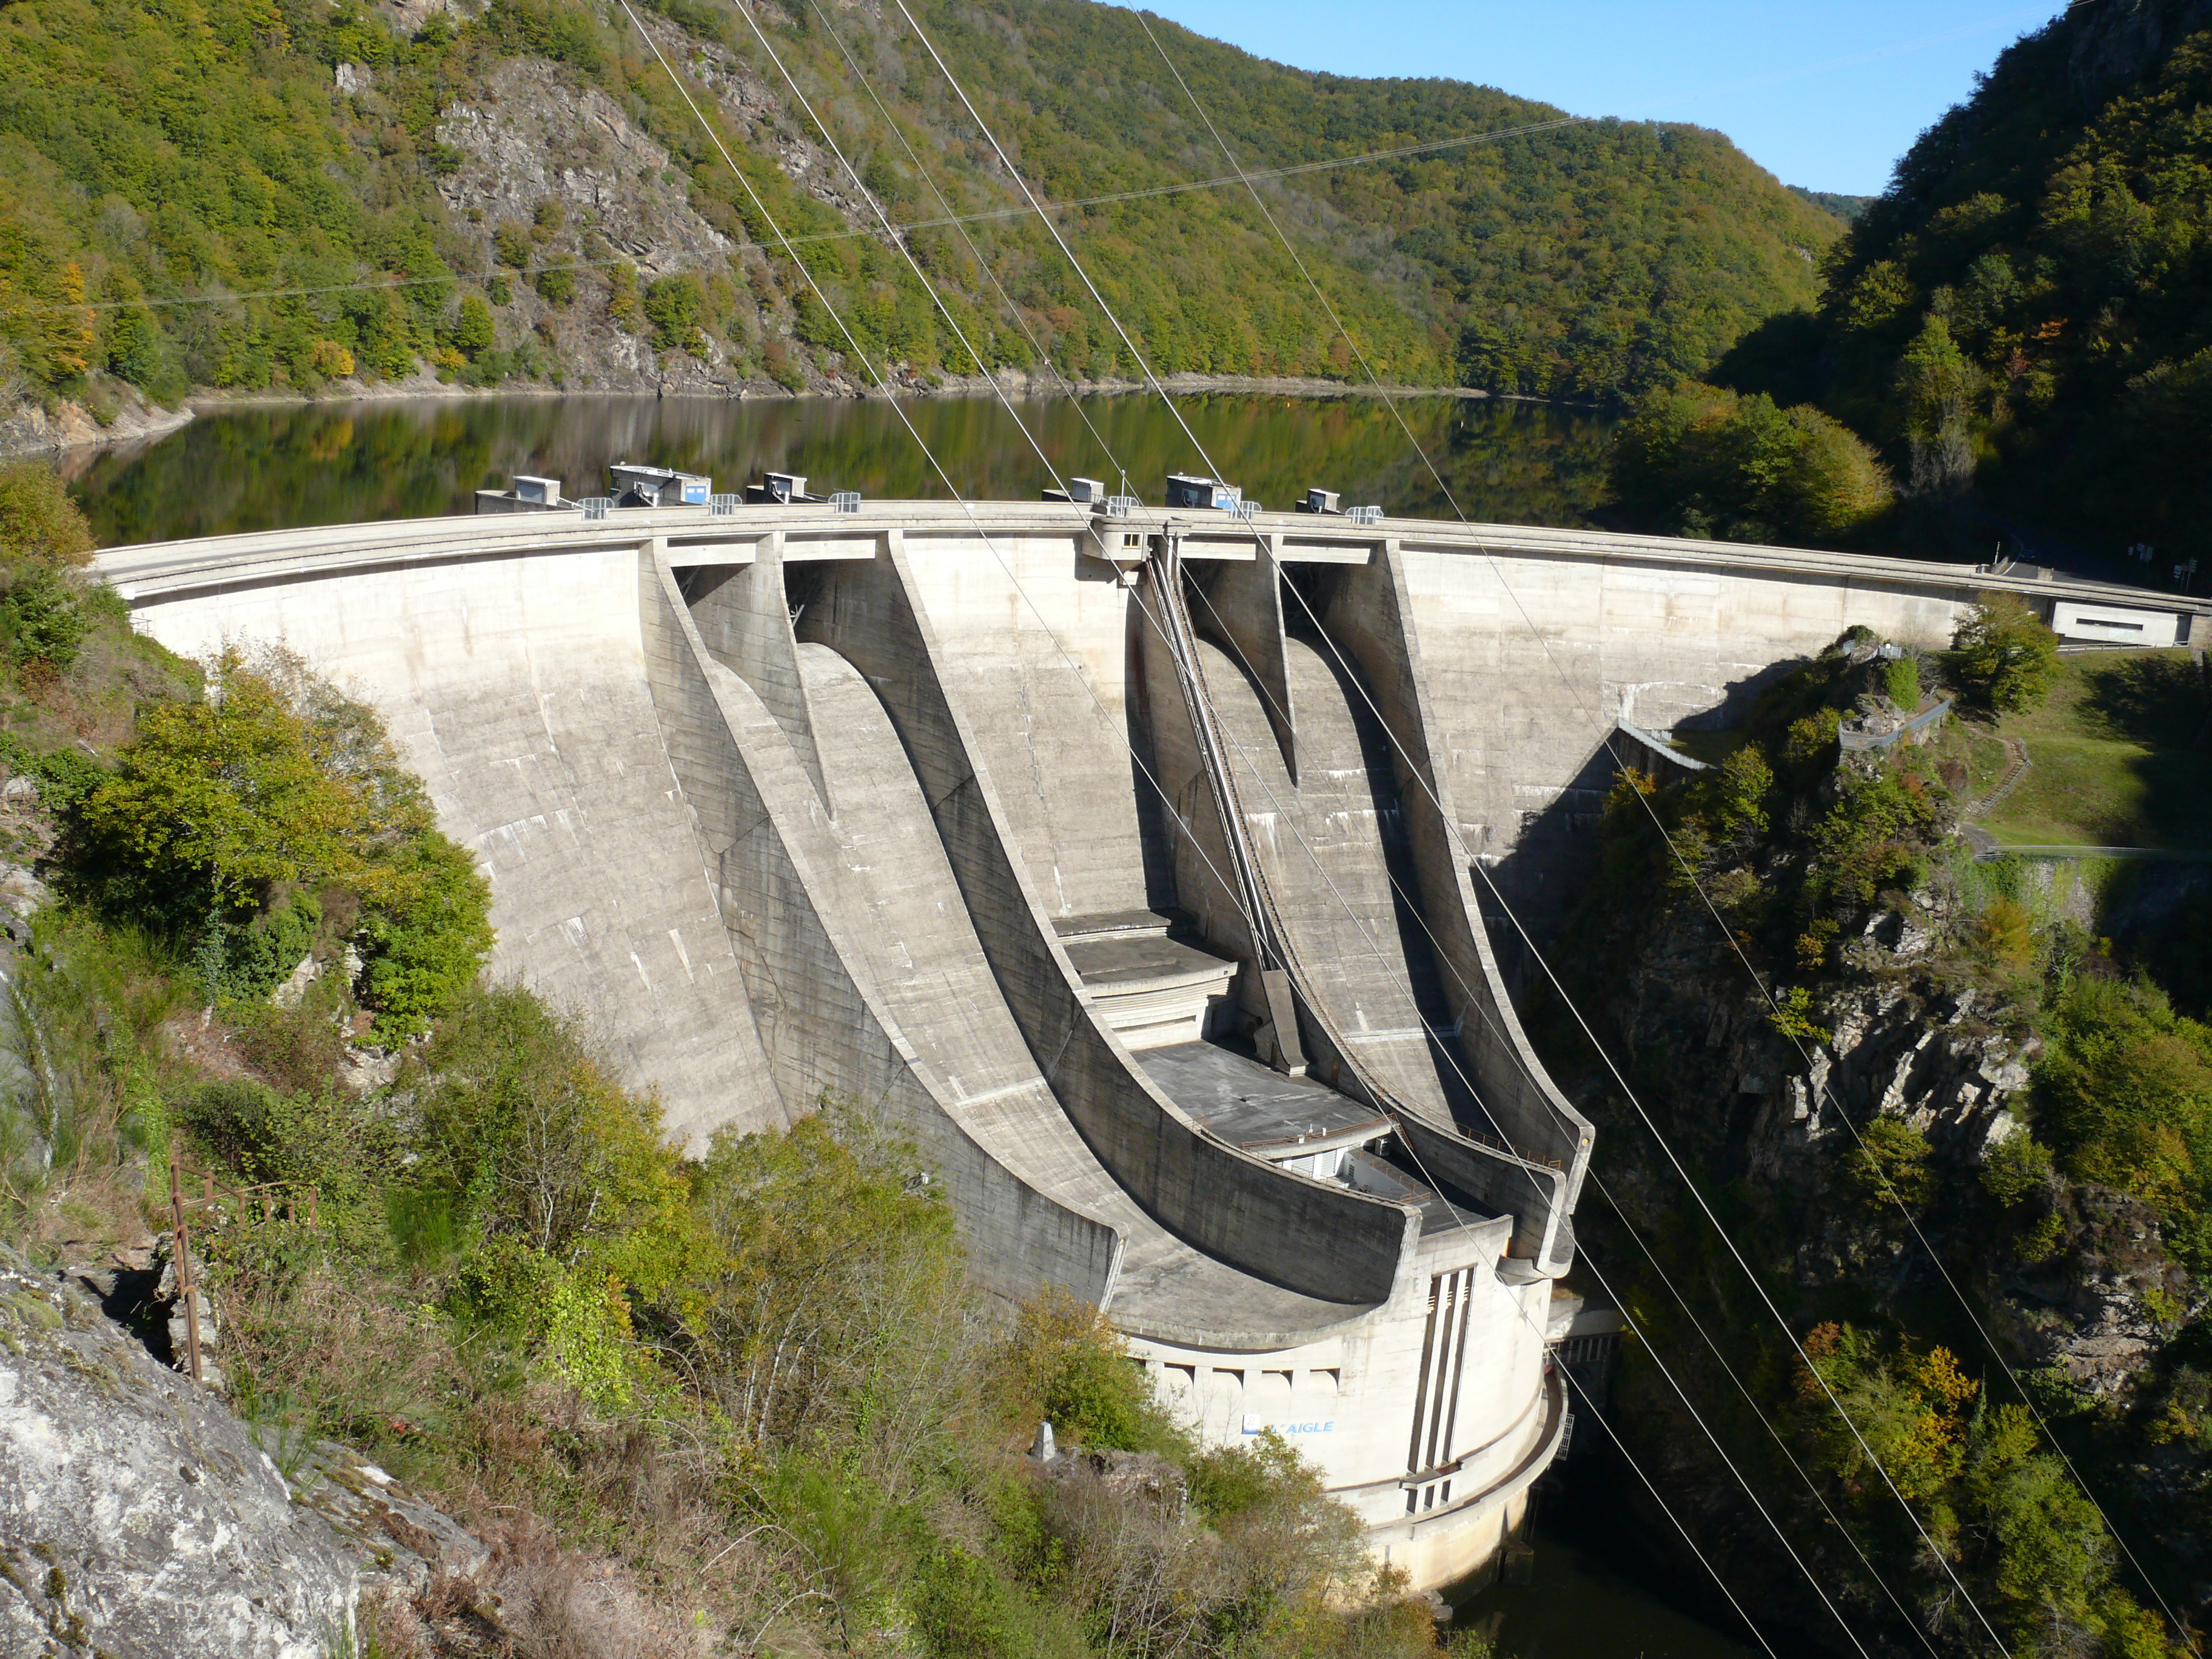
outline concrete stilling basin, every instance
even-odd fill
[[[1443,1585],[1486,1565],[1562,1440],[1569,1401],[1547,1346],[1592,1136],[1525,1042],[1500,968],[1524,959],[1507,907],[1540,936],[1577,872],[1617,727],[1725,722],[1771,674],[1861,623],[1893,639],[1940,644],[1982,589],[2014,586],[2041,602],[2176,603],[1922,563],[1565,532],[1142,509],[1110,521],[1075,503],[884,503],[508,514],[330,527],[109,550],[98,561],[147,631],[183,653],[280,641],[380,710],[452,833],[490,876],[498,939],[493,967],[583,1015],[633,1081],[659,1088],[669,1134],[698,1148],[719,1128],[784,1126],[832,1093],[876,1105],[915,1137],[946,1185],[981,1280],[1010,1298],[1060,1285],[1105,1308],[1166,1397],[1211,1441],[1277,1429],[1310,1456],[1417,1586]]]

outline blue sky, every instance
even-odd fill
[[[1443,76],[1484,83],[1582,113],[1682,121],[1719,129],[1787,184],[1853,194],[1878,194],[1899,155],[1949,106],[1962,100],[2003,46],[2065,9],[2062,0],[2024,6],[1999,0],[1855,0],[1853,4],[1753,3],[1749,0],[1141,0],[1147,9],[1261,56],[1304,68],[1364,76]]]

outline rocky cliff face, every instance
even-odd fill
[[[413,1596],[437,1574],[469,1575],[484,1564],[483,1547],[381,1470],[336,1446],[277,1447],[289,1467],[281,1467],[221,1401],[161,1364],[94,1298],[106,1287],[77,1274],[41,1274],[14,1252],[0,1249],[0,1649],[15,1655],[102,1654],[126,1659],[222,1655],[227,1659],[319,1659],[353,1649],[364,1593]]]
[[[732,369],[726,349],[710,341],[702,357],[672,351],[663,364],[640,334],[608,325],[606,306],[617,260],[633,264],[641,281],[718,260],[733,248],[736,240],[691,208],[686,176],[605,93],[563,80],[551,64],[526,58],[501,63],[480,96],[447,108],[436,136],[465,159],[439,185],[440,195],[461,223],[481,272],[495,270],[495,236],[502,224],[532,228],[537,258],[574,266],[578,296],[556,304],[514,276],[515,296],[501,321],[519,338],[535,334],[559,354],[572,386],[696,392],[737,390],[748,377]],[[548,232],[539,223],[546,203],[558,204],[559,228]]]
[[[1996,1148],[2023,1132],[2032,1065],[2040,1048],[2005,994],[1958,971],[1948,902],[1923,890],[1899,910],[1876,910],[1838,953],[1841,967],[1806,1012],[1819,1037],[1787,1038],[1704,913],[1679,915],[1632,964],[1611,1009],[1644,1101],[1679,1150],[1721,1179],[1738,1178],[1801,1216],[1793,1273],[1808,1291],[1845,1281],[1877,1284],[1886,1302],[1927,1287],[1936,1268],[1893,1210],[1847,1189],[1840,1168],[1860,1132],[1885,1118],[1924,1134],[1934,1158],[1978,1170]],[[2183,1276],[2162,1249],[2156,1218],[2141,1201],[2109,1188],[2053,1187],[2040,1246],[2027,1253],[1989,1232],[1987,1214],[1917,1214],[1919,1230],[1970,1294],[1982,1297],[2015,1367],[2055,1369],[2091,1393],[2121,1394],[2159,1342],[2159,1308],[2187,1293]]]

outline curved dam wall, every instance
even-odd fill
[[[377,526],[380,533],[233,538],[106,556],[100,567],[134,601],[139,624],[177,652],[203,657],[230,645],[283,644],[382,714],[405,762],[422,776],[444,830],[472,851],[493,884],[496,975],[528,981],[556,1006],[577,1014],[634,1082],[659,1089],[670,1131],[697,1147],[721,1124],[782,1125],[790,1115],[768,1069],[648,684],[635,544],[538,548],[528,536],[477,540],[474,520]]]
[[[1979,574],[1817,555],[1418,525],[1142,513],[1101,534],[1072,505],[886,503],[850,515],[808,507],[640,510],[592,522],[566,514],[345,526],[108,550],[99,561],[145,629],[184,653],[280,642],[380,709],[452,833],[493,880],[496,975],[525,981],[577,1014],[633,1083],[658,1091],[671,1134],[697,1148],[716,1132],[777,1127],[836,1093],[910,1133],[943,1178],[980,1280],[1009,1298],[1060,1284],[1105,1307],[1158,1386],[1211,1438],[1280,1429],[1367,1522],[1375,1549],[1431,1586],[1485,1561],[1559,1443],[1567,1403],[1546,1350],[1553,1283],[1573,1260],[1572,1211],[1591,1137],[1526,1045],[1482,924],[1486,874],[1540,898],[1546,838],[1567,820],[1617,716],[1660,726],[1719,710],[1855,622],[1904,637],[1946,634]],[[1328,968],[1301,971],[1294,1009],[1261,996],[1254,922],[1215,878],[1235,846],[1264,843],[1261,927]],[[1113,959],[1235,991],[1141,1052]],[[1269,1071],[1248,1035],[1255,1010],[1302,1028],[1316,1076]],[[1163,568],[1190,601],[1196,656],[1159,648]],[[1226,765],[1202,756],[1194,718],[1232,734]]]

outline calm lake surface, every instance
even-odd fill
[[[570,495],[603,494],[607,464],[625,459],[709,474],[730,490],[768,469],[806,473],[816,489],[856,489],[872,497],[946,497],[951,492],[924,459],[895,410],[880,402],[659,400],[647,398],[532,397],[235,408],[211,412],[153,444],[63,459],[101,545],[310,525],[471,512],[477,488],[503,487],[515,472],[558,476]],[[1283,508],[1315,484],[1400,514],[1451,519],[1453,511],[1381,401],[1208,394],[1178,399],[1185,417],[1221,471],[1266,506]],[[1614,1563],[1601,1542],[1607,1518],[1585,1513],[1571,1528],[1540,1528],[1533,1583],[1488,1589],[1460,1608],[1456,1624],[1491,1634],[1501,1659],[1753,1659],[1753,1650],[1674,1607]],[[1400,412],[1470,520],[1567,526],[1585,526],[1600,501],[1613,420],[1591,412],[1518,402],[1420,398],[1400,403]],[[1166,471],[1205,470],[1188,438],[1156,398],[1129,395],[1016,402],[1014,409],[1060,470],[1118,483],[1124,468],[1136,493],[1157,502]],[[960,493],[970,498],[1029,498],[1049,480],[1032,449],[994,398],[913,400],[902,407]]]
[[[620,397],[520,397],[234,408],[209,412],[152,445],[63,461],[102,545],[318,524],[470,513],[476,489],[504,486],[514,472],[559,477],[569,495],[604,495],[607,464],[626,459],[708,474],[732,492],[767,469],[805,473],[817,492],[854,488],[871,497],[946,497],[953,492],[932,470],[899,418],[909,419],[962,496],[1030,500],[1051,479],[1006,410],[993,398],[913,399],[895,410],[879,400],[732,401]],[[1433,479],[1381,400],[1208,394],[1177,398],[1185,418],[1222,473],[1268,507],[1285,508],[1314,485],[1408,515],[1454,517]],[[1403,400],[1397,407],[1470,520],[1567,526],[1583,526],[1600,501],[1613,419],[1592,412],[1528,403],[1426,397]],[[1012,407],[1061,472],[1098,478],[1158,502],[1167,471],[1206,470],[1170,414],[1152,396],[1017,400]]]
[[[1759,1649],[1665,1601],[1638,1577],[1621,1569],[1594,1536],[1604,1523],[1597,1517],[1584,1514],[1571,1527],[1556,1528],[1540,1522],[1534,1529],[1534,1564],[1530,1583],[1494,1586],[1456,1607],[1452,1630],[1475,1630],[1490,1638],[1498,1659],[1764,1659]]]

